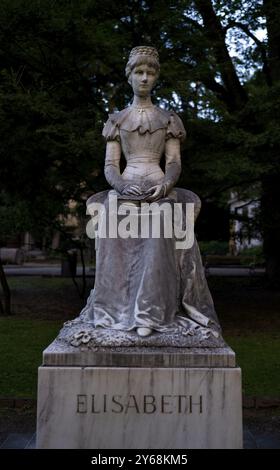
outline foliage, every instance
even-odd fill
[[[263,247],[261,246],[256,246],[254,247],[241,249],[243,250],[238,254],[241,258],[241,262],[245,264],[248,264],[248,260],[249,260],[255,264],[260,265],[264,265],[265,261],[263,253]]]
[[[94,70],[100,68],[94,53],[95,47],[95,34],[88,35],[90,30],[95,27],[95,19],[85,27],[80,8],[73,5],[67,9],[68,2],[41,2],[5,1],[1,3],[0,26],[1,46],[0,51],[1,63],[0,82],[1,160],[0,171],[1,187],[4,197],[14,197],[10,204],[23,205],[35,230],[39,232],[53,224],[59,225],[58,215],[68,214],[68,201],[73,199],[81,202],[81,196],[87,188],[98,189],[99,158],[102,154],[103,145],[100,136],[105,112],[101,107],[94,90]],[[19,225],[19,220],[16,216],[16,221],[11,223]],[[101,51],[95,53],[97,57]]]
[[[6,193],[2,192],[0,195],[0,215],[1,225],[0,246],[2,242],[3,244],[6,237],[15,235],[24,230],[30,230],[33,226],[32,222],[30,219],[30,213],[28,209],[27,205],[25,201],[18,200],[14,201],[12,197]]]
[[[226,101],[220,100],[210,88],[209,77],[216,82],[220,66],[210,52],[206,27],[202,28],[198,4],[186,1],[168,2],[119,1],[117,6],[108,1],[56,2],[48,0],[44,2],[13,0],[1,2],[1,45],[0,53],[2,66],[0,96],[1,105],[2,163],[0,176],[8,190],[17,190],[21,198],[25,197],[40,207],[41,216],[51,211],[47,201],[52,200],[51,205],[57,204],[53,211],[59,213],[69,199],[79,200],[82,192],[92,191],[105,184],[101,176],[104,147],[100,136],[103,122],[106,118],[106,106],[110,109],[121,108],[129,102],[131,96],[124,74],[125,57],[132,46],[145,42],[155,45],[160,51],[162,66],[158,96],[161,102],[179,109],[188,123],[189,137],[182,181],[198,190],[204,196],[223,190],[225,186],[239,184],[243,177],[254,179],[260,172],[260,167],[251,164],[250,156],[254,154],[253,148],[261,144],[259,136],[255,137],[238,125],[240,118],[228,114]],[[230,6],[228,2],[215,2],[215,7],[222,18],[226,13],[229,23],[239,7],[245,13],[239,2]],[[260,107],[264,101],[262,89],[256,99]],[[160,28],[154,28],[155,18]],[[215,113],[219,120],[212,119]],[[178,98],[174,102],[174,91]],[[251,54],[256,51],[252,45]],[[235,158],[238,150],[239,161]],[[203,185],[199,184],[203,176]],[[262,158],[261,166],[266,159]]]
[[[277,22],[280,6],[273,0],[256,1],[230,0],[129,0],[113,3],[109,0],[47,1],[2,0],[0,7],[0,113],[1,159],[0,170],[1,190],[23,202],[41,231],[53,224],[58,224],[57,215],[67,213],[69,200],[78,201],[77,210],[84,210],[85,195],[104,188],[106,184],[103,175],[104,145],[101,138],[101,131],[108,112],[123,108],[131,100],[131,93],[124,75],[125,62],[131,47],[145,43],[159,48],[162,65],[155,101],[162,106],[172,107],[181,114],[188,130],[188,140],[182,151],[183,171],[180,184],[195,191],[205,200],[226,206],[231,188],[250,197],[250,188],[258,186],[262,209],[259,221],[265,241],[264,250],[267,259],[273,255],[280,270],[280,250],[276,247],[280,232],[279,211],[275,202],[280,178],[279,143],[280,138],[279,117],[280,58],[278,45],[280,41]],[[271,218],[267,216],[269,200]],[[258,39],[261,30],[265,39]]]
[[[213,240],[207,242],[203,241],[199,242],[199,247],[202,255],[225,255],[228,253],[229,247],[228,243],[220,241]]]

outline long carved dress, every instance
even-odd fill
[[[199,329],[207,335],[211,332],[216,336],[220,329],[219,325],[205,277],[198,246],[196,240],[190,249],[175,249],[175,238],[161,238],[99,238],[96,256],[96,274],[95,285],[80,316],[83,321],[93,323],[95,327],[127,331],[140,327],[148,327],[158,332],[171,332],[183,328],[189,332]],[[165,175],[160,166],[160,161],[164,154],[166,140],[172,137],[184,140],[185,130],[181,120],[174,112],[166,111],[154,106],[140,110],[132,106],[110,116],[102,132],[107,142],[116,140],[120,143],[126,162],[126,167],[122,175],[123,182],[133,182],[146,188],[162,182]],[[200,200],[193,192],[175,187],[167,197],[160,199],[159,203],[190,202],[194,203],[196,217],[200,209]],[[114,191],[105,191],[90,198],[89,203],[96,201],[103,202],[107,210],[109,194],[118,194]]]

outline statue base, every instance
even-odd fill
[[[235,366],[235,354],[229,347],[221,348],[187,349],[175,348],[163,349],[113,348],[97,352],[75,348],[56,341],[44,351],[44,363],[39,369],[37,429],[37,448],[46,449],[192,449],[217,449],[242,448],[241,370]]]

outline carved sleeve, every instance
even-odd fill
[[[120,141],[119,128],[117,124],[116,117],[115,119],[114,115],[109,115],[109,117],[107,121],[104,126],[102,134],[106,141],[112,141],[117,140],[119,143]]]
[[[166,140],[167,140],[171,138],[176,138],[183,142],[186,136],[186,132],[182,121],[176,113],[172,112],[171,111],[166,136]]]
[[[106,150],[105,167],[104,171],[107,182],[118,192],[121,194],[125,186],[123,179],[120,173],[120,165],[121,151],[121,147],[119,142],[115,140],[107,142]]]
[[[114,188],[117,192],[121,193],[125,185],[123,181],[122,177],[120,173],[120,166],[121,150],[119,128],[117,124],[117,121],[114,115],[109,115],[108,119],[104,126],[102,134],[105,139],[107,143],[106,150],[105,165],[104,172],[106,179],[110,186]]]
[[[165,150],[165,176],[163,182],[165,186],[165,196],[169,193],[178,180],[180,176],[181,172],[181,165],[180,146],[180,142],[179,138],[170,138],[166,141]]]
[[[163,183],[165,186],[165,196],[169,193],[178,180],[180,176],[181,172],[181,166],[180,143],[186,138],[186,132],[182,121],[176,113],[172,112],[171,111],[166,134],[165,155],[166,160],[165,167],[165,177]]]

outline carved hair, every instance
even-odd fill
[[[146,64],[151,67],[153,67],[159,75],[160,68],[159,59],[159,55],[157,51],[154,47],[144,46],[139,46],[132,49],[129,56],[129,59],[126,66],[125,72],[128,79],[129,79],[131,73],[134,68],[141,65]]]

